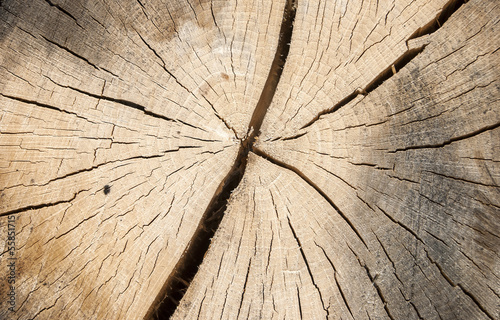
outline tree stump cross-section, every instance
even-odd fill
[[[500,56],[500,5],[494,0],[407,0],[387,1],[105,0],[3,0],[0,6],[0,319],[500,319]]]

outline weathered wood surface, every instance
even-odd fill
[[[471,1],[463,4],[452,1],[193,1],[32,1],[2,1],[0,12],[0,239],[6,238],[9,217],[16,216],[16,312],[8,311],[7,242],[1,241],[0,319],[134,319],[162,317],[175,310],[160,311],[175,281],[190,282],[172,318],[177,319],[500,319],[500,122],[499,7],[497,1]],[[194,279],[177,280],[190,258],[193,244],[224,192],[229,198],[226,211]],[[272,69],[283,47],[283,32],[293,32],[282,73]],[[230,191],[226,182],[240,175],[236,188]],[[270,98],[267,110],[254,112]],[[286,14],[295,5],[294,20]],[[271,82],[277,83],[276,91],[268,92]]]

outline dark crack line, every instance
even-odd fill
[[[323,247],[322,247],[315,242],[315,245],[321,249],[325,257],[331,266],[334,272],[334,279],[337,286],[342,299],[348,311],[352,318],[352,319],[356,319],[355,318],[351,310],[350,306],[343,290],[338,280],[337,276],[337,272],[335,267],[332,261],[328,255],[327,254]]]
[[[71,177],[83,173],[92,171],[98,169],[103,166],[118,162],[124,162],[132,160],[141,159],[150,159],[164,157],[168,153],[175,152],[183,149],[190,148],[194,148],[191,146],[182,146],[177,149],[163,151],[163,154],[146,156],[136,156],[128,158],[114,160],[98,164],[89,168],[85,168],[59,177],[54,178],[43,184],[36,184],[31,186],[40,187],[45,186],[53,182]],[[36,205],[31,205],[0,213],[0,217],[9,215],[22,213],[26,211],[33,210],[38,210],[47,207],[55,206],[62,203],[69,203],[73,201],[79,193],[85,191],[89,191],[89,189],[85,189],[76,193],[71,199]],[[5,188],[1,190],[9,189]]]
[[[97,94],[92,93],[73,87],[65,85],[61,85],[48,77],[45,77],[55,84],[63,88],[67,88],[88,96],[92,97],[96,99],[100,99],[112,102],[128,107],[138,110],[144,113],[145,115],[164,120],[172,122],[178,122],[196,129],[201,130],[206,132],[206,130],[200,128],[181,120],[169,118],[163,115],[147,110],[145,106],[139,104],[128,100],[119,99]],[[52,106],[52,109],[60,111],[69,113],[69,112]],[[24,99],[12,97],[11,98],[23,101]]]
[[[480,310],[490,319],[495,319],[477,298],[467,290],[464,287],[461,283],[456,283],[447,275],[442,267],[438,262],[431,258],[428,251],[427,251],[424,246],[424,250],[428,259],[439,271],[442,276],[449,284],[451,286],[455,288],[456,287],[460,288],[463,293],[473,301],[478,308]]]
[[[395,149],[394,151],[389,151],[389,153],[395,153],[409,150],[426,149],[441,148],[446,146],[452,143],[470,138],[495,129],[500,127],[500,123],[495,123],[497,124],[490,125],[464,135],[458,136],[438,144],[431,144],[416,146],[407,146],[409,147]]]
[[[244,299],[244,297],[246,289],[248,282],[250,271],[252,259],[251,257],[249,260],[249,262],[246,275],[245,277],[245,281],[243,287],[241,291],[240,304],[238,309],[238,313],[236,317],[236,319],[238,319],[240,314]]]
[[[279,138],[279,137],[272,140],[273,141],[278,140],[282,139],[280,140],[284,141],[297,139],[307,134],[307,130],[306,132],[303,132],[296,135],[284,138]]]
[[[212,103],[203,95],[202,94],[203,99],[210,105],[216,116],[221,122],[223,122],[227,129],[232,131],[233,132],[235,137],[238,138],[238,136],[235,129],[231,126],[229,124],[217,111]]]
[[[424,244],[426,243],[418,236],[416,232],[415,232],[407,226],[394,218],[381,208],[377,205],[375,205],[385,216],[395,224],[399,225],[402,228],[408,232],[416,239],[421,243]]]
[[[31,100],[26,99],[18,97],[7,95],[0,93],[0,96],[2,96],[9,99],[28,104],[35,105],[39,107],[56,111],[72,115],[84,120],[95,124],[96,122],[91,121],[85,117],[81,116],[74,112],[69,111],[50,105]]]
[[[457,286],[461,289],[463,293],[471,299],[476,305],[488,318],[492,320],[496,318],[489,312],[488,311],[478,299],[461,285],[462,284],[458,283]]]
[[[95,69],[100,71],[101,70],[98,66],[91,62],[86,58],[64,46],[56,42],[49,39],[42,35],[43,40],[44,39],[48,42],[67,52],[77,58],[85,62],[89,65],[93,67]]]
[[[273,98],[283,70],[289,51],[293,30],[293,26],[296,10],[296,0],[288,0],[285,7],[277,49],[267,79],[260,97],[252,115],[247,133],[249,136],[246,140],[249,145],[252,145],[255,140],[255,137],[259,135],[261,126],[268,108]]]
[[[311,180],[298,169],[290,165],[276,159],[267,154],[261,150],[254,147],[252,151],[257,155],[278,166],[291,171],[296,174],[305,182],[310,186],[323,197],[323,199],[329,203],[332,208],[343,218],[365,246],[367,247],[366,243],[357,229],[349,219],[329,197]]]
[[[119,162],[123,162],[131,160],[140,159],[149,159],[163,157],[166,153],[175,152],[183,149],[187,147],[180,147],[177,149],[167,150],[163,151],[163,154],[154,155],[146,156],[136,156],[123,159],[118,159],[100,163],[91,167],[86,168],[75,171],[55,178],[51,179],[46,182],[42,184],[23,185],[24,187],[28,187],[32,186],[39,187],[46,186],[51,183],[60,180],[83,173],[92,171],[101,167],[114,163]],[[1,190],[12,188],[10,186],[5,188]]]
[[[295,230],[292,225],[289,216],[287,216],[287,221],[293,236],[298,246],[298,248],[305,264],[308,273],[311,279],[311,281],[319,295],[319,296],[322,306],[326,313],[326,318],[327,320],[329,316],[329,312],[328,310],[325,306],[323,298],[321,291],[316,282],[314,278],[313,273],[311,269],[308,261],[304,251],[302,247],[302,244],[297,235]],[[300,300],[299,302],[299,308],[300,306]]]
[[[409,40],[431,34],[435,32],[442,27],[445,22],[450,18],[452,14],[456,12],[467,0],[452,0],[445,4],[442,11],[431,21],[426,25],[416,30],[408,39],[407,44]]]
[[[93,94],[70,86],[62,86],[78,92],[85,95],[90,96],[97,99],[100,99],[116,103],[141,111],[146,115],[168,121],[172,122],[176,122],[176,120],[167,117],[147,110],[146,107],[131,101],[120,99],[118,99],[102,95]]]
[[[406,230],[417,240],[424,245],[424,250],[426,253],[427,257],[432,264],[436,266],[443,278],[453,287],[459,287],[463,292],[466,295],[477,305],[479,309],[491,319],[495,319],[488,312],[484,306],[469,292],[465,290],[461,284],[453,282],[450,277],[446,274],[441,266],[436,261],[431,258],[428,252],[425,248],[425,242],[413,231],[398,221],[397,221],[379,207],[377,206],[379,210],[385,214],[390,220]],[[373,281],[368,269],[366,266],[364,266],[369,276],[382,299],[383,299],[380,289],[377,284]],[[385,304],[386,311],[389,312]],[[385,251],[383,245],[382,247]]]
[[[359,88],[341,100],[332,107],[321,112],[313,119],[300,128],[303,129],[310,126],[315,122],[323,115],[329,114],[337,111],[349,103],[361,94],[366,95],[374,90],[394,75],[424,50],[426,45],[416,48],[410,49],[397,59],[376,77],[363,89]],[[408,48],[408,41],[416,38],[436,32],[466,1],[464,0],[451,0],[444,6],[442,11],[432,20],[426,25],[418,29],[410,36],[406,42]]]
[[[391,320],[395,320],[395,319],[390,312],[388,306],[388,302],[385,298],[380,287],[379,286],[376,281],[377,276],[373,277],[369,269],[366,265],[362,265],[366,272],[368,277],[372,283],[378,294],[383,304],[383,306],[388,316]]]
[[[198,227],[184,253],[167,279],[160,292],[147,312],[146,319],[169,319],[174,313],[180,301],[189,287],[201,264],[205,255],[209,248],[212,239],[221,222],[232,191],[240,184],[246,169],[249,152],[253,150],[254,143],[258,135],[266,113],[273,98],[287,58],[291,41],[296,10],[296,0],[287,0],[285,6],[277,49],[264,87],[249,124],[246,138],[242,141],[235,161],[231,169],[219,185],[211,201],[201,219]]]
[[[306,128],[310,126],[318,120],[321,116],[335,112],[352,101],[353,100],[360,94],[362,94],[363,91],[360,89],[358,89],[353,92],[341,100],[336,104],[330,108],[322,111],[315,117],[310,121],[300,128],[301,130]],[[282,139],[284,140],[289,140],[293,138],[294,137],[291,137],[287,138]]]
[[[183,85],[173,73],[167,69],[166,64],[163,58],[159,55],[155,49],[151,47],[141,35],[140,33],[136,31],[137,34],[143,42],[154,54],[162,63],[161,65],[165,72],[166,72],[174,79],[176,83],[180,86],[186,91],[190,94],[192,94],[192,92],[184,85]]]
[[[496,188],[500,187],[499,186],[499,185],[494,182],[496,181],[492,181],[496,184],[487,184],[480,182],[456,177],[450,176],[440,173],[424,170],[421,171],[423,172],[433,174],[441,177],[458,181],[465,183],[468,183],[485,187]],[[432,202],[435,202],[430,199],[428,199]],[[440,204],[438,204],[442,206],[444,205]],[[423,195],[425,198],[428,198]]]
[[[28,211],[35,210],[39,210],[44,208],[56,206],[60,204],[69,203],[76,199],[77,196],[82,192],[89,191],[88,189],[84,189],[74,193],[74,194],[70,199],[57,201],[55,202],[39,204],[40,205],[32,205],[19,208],[1,213],[0,212],[0,217],[16,214],[19,214]]]
[[[302,310],[300,294],[299,287],[297,286],[296,288],[298,301],[298,305],[299,309],[300,319],[303,319],[303,314]]]
[[[55,7],[56,8],[63,13],[75,21],[75,22],[80,28],[84,29],[78,22],[76,18],[66,10],[59,5],[57,4],[52,3],[50,0],[45,0],[51,7]]]
[[[360,95],[366,96],[380,86],[386,81],[396,74],[397,71],[403,68],[412,60],[417,56],[425,49],[425,45],[421,47],[408,50],[377,76],[370,82],[366,85],[364,89],[358,88],[353,92],[341,100],[336,104],[330,108],[322,111],[314,118],[310,121],[300,128],[301,130],[306,128],[310,126],[318,120],[319,120],[321,116],[333,113],[337,111],[351,102],[355,99]]]

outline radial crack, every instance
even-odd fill
[[[23,212],[34,210],[40,210],[44,208],[56,206],[60,204],[69,203],[76,199],[76,198],[81,192],[90,191],[87,189],[83,189],[73,194],[71,198],[64,200],[57,201],[53,202],[34,205],[19,208],[1,213],[0,212],[0,217],[16,214],[25,213]]]
[[[397,59],[370,82],[364,89],[358,88],[353,92],[341,100],[336,104],[330,108],[322,111],[313,119],[300,128],[302,129],[308,127],[318,120],[323,115],[335,112],[356,98],[359,94],[366,95],[378,87],[384,82],[393,76],[409,62],[413,59],[425,49],[425,45],[417,48],[412,48],[405,52],[402,56]],[[466,1],[462,0],[450,0],[443,8],[443,9],[436,17],[423,27],[419,28],[407,39],[406,43],[408,48],[408,41],[420,37],[424,35],[431,34],[438,30]]]
[[[443,8],[443,10],[431,21],[426,25],[416,30],[408,39],[409,40],[417,38],[426,35],[431,34],[438,30],[449,18],[454,13],[467,1],[463,0],[450,0]]]
[[[367,246],[364,240],[357,229],[349,219],[321,189],[311,180],[296,168],[274,158],[259,149],[255,148],[252,151],[257,155],[262,157],[267,160],[276,165],[291,171],[298,175],[305,182],[320,194],[330,205],[347,223],[359,238],[366,247]]]
[[[164,120],[174,122],[178,122],[196,129],[198,129],[206,132],[206,130],[195,126],[179,119],[173,119],[157,113],[147,110],[145,106],[139,104],[128,100],[121,99],[105,96],[101,94],[96,94],[92,93],[70,86],[60,84],[48,77],[45,77],[55,84],[63,88],[67,88],[96,99],[100,99],[112,102],[135,109],[140,111],[144,113],[145,115]],[[54,107],[52,109],[68,113],[70,112]],[[24,99],[13,97],[8,97],[10,98],[19,100],[23,102]],[[46,106],[35,102],[32,102],[41,105]]]
[[[434,144],[430,144],[415,146],[410,146],[402,148],[395,149],[394,151],[389,151],[389,153],[395,153],[403,151],[421,149],[428,149],[441,148],[446,146],[452,143],[470,138],[477,136],[488,131],[494,130],[500,127],[500,123],[496,123],[482,128],[464,135],[457,136],[450,139],[441,143]]]
[[[327,308],[325,307],[321,291],[316,282],[314,278],[313,273],[311,269],[308,261],[302,246],[302,244],[297,235],[295,230],[292,225],[289,217],[287,217],[288,223],[289,226],[294,238],[295,239],[304,262],[309,275],[314,286],[318,293],[322,306],[326,313],[326,317],[328,320],[329,313]],[[300,305],[300,300],[299,302],[299,307]]]
[[[49,39],[42,35],[43,40],[44,39],[48,42],[56,46],[72,55],[85,62],[92,67],[97,70],[101,70],[100,69],[98,66],[91,62],[86,58],[80,55],[66,47],[56,42]]]
[[[151,47],[141,35],[140,33],[136,31],[137,34],[143,42],[154,54],[162,63],[161,65],[165,72],[167,72],[175,81],[175,82],[190,94],[192,94],[192,93],[185,85],[181,83],[178,79],[172,72],[167,69],[166,64],[164,60],[157,52],[153,47]]]
[[[76,24],[81,27],[78,23],[77,19],[71,14],[66,10],[59,5],[57,4],[52,3],[50,0],[45,0],[51,7],[55,7],[56,8],[63,13],[75,21]]]
[[[209,247],[211,239],[220,225],[232,191],[240,184],[246,168],[249,152],[253,150],[255,141],[260,132],[261,125],[274,96],[278,84],[287,58],[291,41],[296,10],[296,0],[286,0],[277,49],[264,87],[250,121],[246,137],[241,143],[235,162],[225,178],[221,181],[196,230],[187,248],[163,286],[147,313],[145,319],[169,319],[174,313],[179,302],[187,290],[198,270]]]
[[[374,78],[363,88],[358,88],[330,108],[319,112],[317,116],[300,128],[301,129],[307,128],[317,121],[321,116],[332,113],[337,111],[351,102],[360,95],[366,96],[377,88],[394,75],[405,66],[425,49],[425,45],[420,47],[409,49],[384,70]]]

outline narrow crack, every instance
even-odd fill
[[[431,149],[442,148],[455,142],[468,139],[484,133],[490,131],[494,130],[500,127],[500,122],[490,125],[486,126],[475,131],[462,135],[451,138],[441,143],[431,144],[419,145],[409,146],[402,148],[398,148],[393,151],[388,151],[388,153],[393,153],[402,152],[410,150],[427,149]]]
[[[391,320],[395,320],[394,316],[390,313],[390,311],[388,307],[388,302],[383,294],[381,289],[377,283],[376,281],[377,277],[377,274],[374,278],[371,273],[369,269],[366,265],[362,265],[366,272],[368,277],[372,283],[378,294],[383,304],[383,306],[388,316]]]
[[[0,217],[23,213],[27,211],[38,210],[45,209],[43,208],[58,206],[56,205],[67,203],[71,203],[81,192],[85,192],[90,190],[88,189],[83,189],[73,194],[71,198],[48,203],[44,203],[35,205],[31,205],[0,213]]]
[[[58,107],[38,102],[39,101],[30,100],[18,97],[7,95],[0,93],[0,96],[13,100],[24,103],[28,104],[35,105],[39,107],[56,111],[64,113],[75,116],[78,118],[85,120],[92,123],[95,123],[82,116],[78,115],[77,113],[65,110]]]
[[[357,229],[344,213],[335,204],[316,184],[300,171],[296,168],[274,158],[267,154],[261,150],[253,147],[253,152],[257,155],[263,158],[276,165],[293,172],[299,176],[305,182],[321,195],[330,205],[346,222],[355,233],[364,245],[367,247],[366,243]]]
[[[104,166],[114,163],[119,162],[124,162],[132,160],[141,159],[149,159],[163,157],[165,154],[178,151],[183,149],[196,147],[194,146],[179,146],[177,149],[165,150],[160,153],[162,154],[151,155],[147,156],[145,155],[129,157],[130,158],[117,159],[99,163],[90,167],[83,168],[51,179],[45,182],[40,184],[36,183],[30,184],[29,185],[21,184],[6,187],[0,190],[1,191],[15,187],[19,186],[28,187],[43,187],[48,185],[53,182],[69,178],[73,176],[92,171]]]
[[[91,62],[86,58],[79,54],[60,44],[56,42],[49,39],[42,35],[42,38],[46,40],[48,42],[56,46],[81,60],[85,62],[89,65],[93,67],[95,69],[100,71],[101,69],[95,64]]]
[[[249,124],[246,138],[242,141],[235,161],[232,167],[217,189],[211,201],[201,219],[198,227],[185,251],[160,291],[147,313],[145,319],[169,319],[174,313],[197,272],[210,245],[210,241],[220,224],[228,204],[229,198],[234,189],[240,184],[246,169],[249,151],[253,151],[256,138],[259,134],[265,116],[274,96],[289,52],[296,10],[296,0],[287,0],[285,5],[278,43],[273,62],[272,62],[266,82]]]
[[[190,94],[192,94],[192,93],[185,85],[181,83],[178,79],[172,72],[167,69],[166,64],[164,60],[157,52],[153,47],[152,48],[141,35],[141,34],[134,29],[139,37],[143,42],[154,54],[162,63],[161,65],[165,72],[167,72],[175,81],[181,87]]]
[[[327,320],[329,317],[329,312],[327,308],[325,306],[323,298],[321,291],[316,282],[312,271],[306,256],[301,242],[297,235],[295,230],[292,225],[289,217],[287,217],[288,223],[289,226],[293,236],[296,241],[297,245],[306,267],[308,273],[310,277],[311,281],[315,288],[318,293],[322,306],[325,311]],[[301,307],[300,304],[300,298],[299,301],[299,307]]]
[[[435,260],[431,258],[428,251],[424,248],[424,250],[428,259],[439,271],[442,276],[450,285],[451,286],[455,288],[457,287],[461,289],[464,294],[465,295],[469,297],[475,304],[478,308],[482,312],[490,319],[495,319],[495,318],[477,298],[464,287],[461,283],[457,283],[452,280],[445,272],[441,265]]]
[[[164,157],[166,153],[176,152],[182,149],[192,148],[196,148],[196,146],[179,146],[177,149],[167,150],[164,151],[160,154],[145,156],[147,155],[136,156],[122,159],[118,159],[100,163],[91,167],[81,169],[55,178],[51,179],[46,182],[42,184],[22,185],[26,187],[30,186],[37,187],[41,187],[46,186],[53,182],[65,179],[84,173],[89,172],[114,163],[120,162],[124,162],[139,159],[150,159]],[[74,194],[72,198],[65,200],[61,200],[48,203],[37,204],[33,204],[3,212],[0,212],[0,217],[10,215],[23,213],[27,211],[34,210],[39,210],[48,207],[52,207],[64,203],[70,203],[76,198],[78,194],[85,191],[89,191],[91,189],[83,189]],[[12,188],[10,186],[5,188],[0,190],[0,191]],[[109,184],[102,188],[102,190],[106,189],[106,186],[109,188]]]
[[[238,309],[238,313],[236,317],[238,320],[240,314],[244,299],[244,294],[245,294],[249,276],[250,272],[251,263],[252,261],[252,257],[251,259],[250,257],[249,262],[246,275],[245,277],[245,281],[243,287],[241,291],[240,304]]]
[[[48,0],[44,0],[52,7],[54,7],[64,14],[69,17],[73,20],[74,20],[77,25],[81,28],[84,29],[78,22],[76,18],[66,10],[59,5],[57,4],[52,3],[52,1]]]
[[[214,235],[221,222],[231,194],[240,183],[245,172],[250,151],[281,167],[293,171],[320,194],[343,218],[366,246],[365,242],[351,222],[322,190],[297,169],[271,157],[253,146],[259,135],[262,123],[276,91],[289,51],[296,10],[296,0],[287,0],[284,11],[277,49],[264,87],[249,124],[246,138],[242,141],[235,161],[231,169],[218,187],[211,201],[201,219],[198,227],[185,251],[150,308],[146,318],[161,319],[168,319],[172,316],[196,274],[210,245],[210,240]],[[376,77],[363,89],[359,88],[341,100],[332,107],[319,113],[316,117],[306,124],[301,129],[309,127],[323,115],[335,112],[352,101],[361,94],[365,96],[391,77],[424,50],[425,45],[406,52]],[[463,4],[465,0],[451,0],[445,6],[440,14],[433,20],[410,36],[408,40],[432,33],[439,29],[456,10]],[[172,119],[147,111],[145,107],[132,102],[89,93],[70,87],[66,87],[96,98],[110,101],[139,110],[147,115],[169,121],[179,122],[197,129],[197,127],[176,119]],[[404,149],[397,149],[393,152],[424,148],[439,148],[459,140],[466,139],[490,130],[496,129],[500,124],[495,124],[469,134],[451,139],[441,144],[421,146],[411,146]],[[73,201],[80,192],[89,190],[81,190],[68,200],[17,209],[0,215],[12,214]],[[366,265],[362,265],[381,299],[388,316],[393,319],[381,290],[376,281],[377,276],[373,277]],[[65,47],[42,36],[47,41],[68,52],[98,70],[108,71],[95,65],[90,61]],[[301,245],[288,218],[288,223],[296,240],[310,276],[319,293],[322,302],[321,293],[316,285]],[[55,107],[19,98],[1,95],[5,97],[78,116],[77,114]],[[486,315],[493,318],[472,294],[457,284],[463,292],[473,300]],[[55,7],[76,21],[74,17],[58,5],[54,5],[50,0],[44,0]],[[386,214],[391,220],[404,228],[421,241],[412,231]],[[282,140],[289,140],[304,136],[305,132]],[[187,90],[165,67],[163,63],[165,69],[181,87]],[[35,318],[42,312],[53,307],[57,303],[58,297],[53,305],[38,312]],[[352,314],[342,291],[339,286],[340,292],[350,313]],[[163,61],[156,52],[141,38],[144,43]],[[297,293],[300,308],[300,295],[297,287]],[[248,279],[248,272],[245,281],[245,286]],[[228,127],[227,123],[216,114]]]
[[[70,89],[91,97],[108,101],[123,105],[143,112],[146,115],[156,118],[168,121],[175,122],[176,120],[167,117],[150,111],[146,109],[146,107],[136,103],[128,100],[118,99],[102,95],[93,94],[70,86],[62,86]]]
[[[145,115],[164,120],[172,122],[177,122],[191,127],[195,129],[200,130],[207,132],[205,129],[196,126],[186,122],[179,119],[173,119],[157,113],[147,110],[145,106],[139,104],[128,100],[113,98],[114,97],[105,96],[101,93],[102,94],[96,94],[79,89],[71,86],[65,85],[60,84],[50,78],[46,76],[44,76],[48,79],[53,83],[60,87],[70,89],[77,92],[96,99],[100,99],[112,102],[128,107],[138,110],[144,113]],[[7,97],[21,101],[29,103],[33,103],[42,106],[49,107],[52,109],[68,113],[70,112],[58,108],[45,105],[32,101],[26,100],[21,98],[6,96]]]
[[[458,283],[457,286],[461,289],[463,293],[471,299],[476,305],[488,318],[492,320],[495,319],[494,315],[490,313],[482,303],[471,293],[466,289],[464,287],[462,284]]]
[[[315,245],[321,249],[325,257],[331,266],[334,272],[334,279],[337,286],[339,290],[339,292],[348,311],[352,318],[355,319],[355,318],[351,310],[351,308],[345,295],[344,291],[340,285],[340,284],[337,277],[337,271],[332,261],[328,255],[327,254],[323,247],[322,247],[315,242]]]

